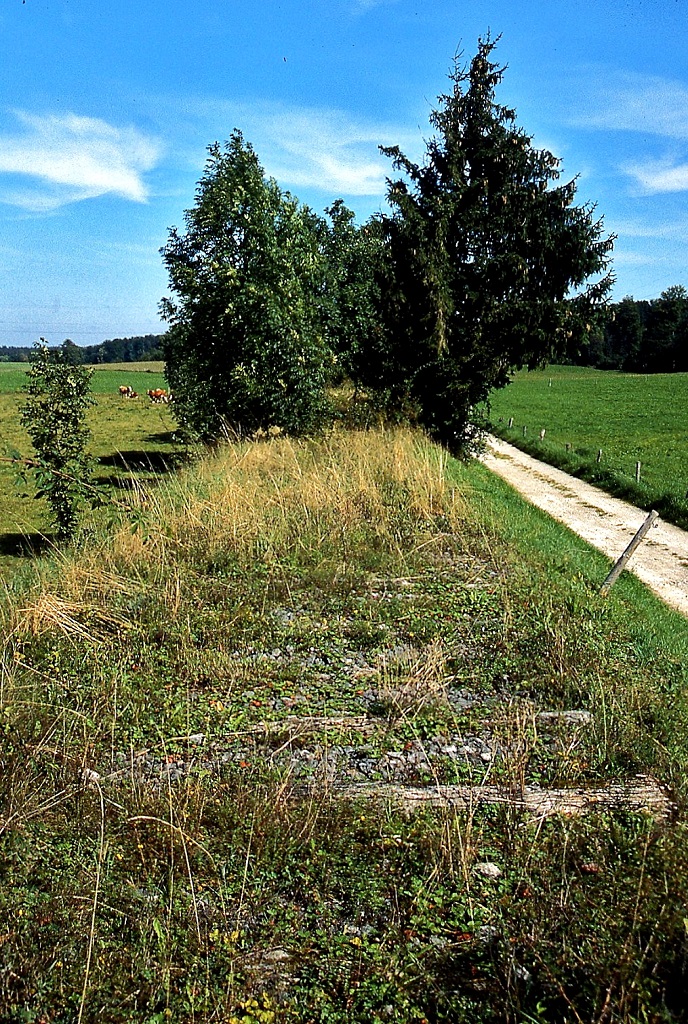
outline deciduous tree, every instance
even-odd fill
[[[169,382],[175,396],[175,409],[182,425],[204,438],[217,437],[227,428],[243,434],[274,425],[296,434],[311,430],[321,423],[327,407],[325,387],[333,360],[323,328],[321,302],[325,287],[326,266],[321,244],[323,221],[266,177],[253,149],[236,130],[226,146],[211,145],[205,170],[197,188],[195,206],[186,212],[184,234],[173,228],[162,252],[174,297],[162,300],[162,316],[171,324],[163,344]]]
[[[369,348],[379,342],[382,332],[380,317],[379,268],[385,257],[385,244],[379,220],[374,218],[362,226],[356,225],[354,213],[346,207],[342,200],[338,199],[326,210],[329,220],[322,235],[322,248],[326,261],[327,281],[322,303],[324,328],[330,345],[337,358],[340,371],[354,380],[359,380],[364,374],[369,355]]]
[[[86,423],[87,409],[95,403],[90,394],[92,370],[72,362],[69,346],[51,351],[42,338],[35,348],[27,375],[26,398],[21,410],[21,420],[33,443],[37,458],[34,467],[37,489],[36,497],[45,496],[50,506],[60,539],[69,539],[76,530],[88,483],[90,460],[87,449],[90,432]]]

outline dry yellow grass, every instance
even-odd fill
[[[127,517],[115,531],[101,530],[76,552],[67,552],[37,571],[39,579],[35,595],[18,613],[22,622],[7,623],[9,628],[39,632],[51,627],[71,636],[82,630],[90,631],[109,620],[111,629],[123,628],[110,611],[114,595],[155,589],[155,598],[174,618],[180,607],[185,582],[195,565],[230,556],[245,562],[256,559],[274,561],[315,552],[345,564],[356,559],[358,539],[364,535],[406,558],[409,528],[416,543],[424,543],[424,526],[436,538],[438,515],[445,516],[448,530],[454,530],[467,516],[465,501],[446,482],[446,455],[413,430],[399,429],[391,431],[335,431],[319,442],[274,437],[260,442],[226,443],[150,491],[142,489],[130,495],[137,523],[135,529]]]
[[[447,509],[448,494],[443,454],[408,429],[385,433],[336,431],[322,444],[279,438],[257,444],[229,445],[193,470],[193,481],[184,481],[182,506],[177,510],[171,531],[180,544],[190,535],[205,545],[209,555],[221,550],[252,557],[272,549],[284,553],[300,548],[306,535],[310,546],[314,532],[319,543],[332,542],[363,527],[393,541],[396,526],[393,515],[402,503],[417,520],[430,520]]]
[[[453,518],[465,515],[465,504],[445,483],[445,455],[411,430],[389,432],[335,432],[324,442],[316,443],[281,437],[258,443],[227,444],[180,474],[177,480],[140,501],[149,518],[147,528],[132,532],[127,525],[118,532],[112,546],[97,552],[101,567],[113,558],[113,572],[140,562],[141,558],[172,565],[175,551],[192,546],[210,558],[221,552],[244,557],[264,556],[268,552],[286,554],[303,546],[305,536],[311,546],[314,532],[321,543],[336,542],[362,526],[390,540],[398,526],[393,517],[402,504],[420,524],[442,513]]]

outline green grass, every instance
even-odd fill
[[[495,432],[528,452],[647,508],[654,507],[666,518],[684,527],[688,526],[688,426],[684,413],[688,396],[688,374],[635,375],[581,368],[555,366],[543,370],[519,373],[507,388],[494,394],[490,416]],[[641,462],[641,484],[635,483],[636,462]],[[540,430],[547,431],[543,440],[539,439]],[[601,461],[597,463],[598,451],[602,451]],[[513,427],[507,424],[513,416]]]
[[[143,362],[139,363],[105,364],[93,366],[92,391],[97,394],[117,394],[120,385],[128,385],[141,396],[145,398],[147,390],[160,387],[167,388],[167,383],[164,377],[164,363],[158,362]]]
[[[28,363],[16,363],[4,362],[0,364],[0,394],[12,394],[20,390],[26,381],[26,372],[28,368]]]
[[[93,366],[92,390],[94,394],[107,394],[118,395],[118,387],[123,384],[128,384],[144,398],[147,390],[166,386],[164,375],[164,364],[160,362],[138,363],[105,364]],[[26,373],[29,363],[0,363],[0,395],[14,394],[21,391],[26,381]]]
[[[74,548],[34,564],[33,580],[5,596],[0,674],[0,1019],[9,1021],[207,1022],[211,1024],[443,1022],[673,1022],[686,1020],[688,880],[685,804],[688,793],[687,623],[626,575],[606,600],[597,593],[609,563],[572,534],[529,505],[479,464],[458,464],[413,433],[336,432],[321,442],[274,441],[225,447],[147,495],[133,524],[88,524]],[[343,799],[319,770],[335,752],[348,763],[370,762],[379,780],[384,757],[415,753],[407,782],[433,787],[445,783],[586,787],[649,773],[671,787],[678,806],[672,821],[613,808],[582,818],[530,819],[515,806],[430,809],[405,816],[391,800]],[[589,728],[548,730],[536,720],[539,709],[589,709]],[[496,744],[492,761],[421,752],[482,739]],[[488,860],[502,870],[494,881],[475,869]]]
[[[89,448],[95,459],[94,482],[112,497],[126,497],[133,480],[151,481],[168,465],[174,465],[180,454],[180,445],[174,441],[175,420],[168,406],[152,405],[146,396],[146,389],[165,385],[161,364],[128,364],[127,372],[111,368],[95,370],[92,389],[97,404],[89,413],[88,421],[93,435]],[[33,538],[32,543],[40,543],[39,534],[51,536],[52,530],[46,502],[23,496],[32,489],[17,482],[17,468],[9,464],[0,462],[0,573],[8,577],[21,563],[26,537]],[[0,363],[0,456],[6,456],[16,450],[26,457],[33,455],[30,440],[20,423],[19,408],[26,375],[26,364]],[[128,383],[142,396],[135,400],[122,399],[117,391],[120,383]],[[144,369],[148,365],[158,367],[152,373]]]

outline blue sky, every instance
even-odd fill
[[[509,66],[498,98],[517,109],[518,120],[535,141],[562,158],[565,176],[579,175],[578,201],[595,201],[608,231],[617,233],[615,297],[653,298],[671,284],[688,284],[688,4],[681,0],[207,0],[0,0],[0,344],[28,344],[44,335],[53,343],[68,337],[81,344],[161,330],[156,308],[168,285],[159,254],[171,224],[181,225],[204,165],[206,146],[240,128],[256,149],[267,172],[319,212],[340,195],[362,220],[383,206],[388,161],[378,153],[377,144],[398,144],[412,158],[421,159],[430,114],[458,47],[470,58],[480,35],[503,33],[497,56]]]

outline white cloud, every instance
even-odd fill
[[[688,191],[688,164],[684,163],[673,165],[667,161],[660,160],[628,165],[621,169],[636,180],[643,194],[653,194]]]
[[[239,127],[246,140],[253,145],[266,172],[288,188],[311,188],[333,198],[337,196],[383,197],[386,191],[386,177],[393,173],[392,163],[378,151],[379,145],[399,145],[414,159],[422,158],[422,137],[420,132],[409,135],[408,129],[357,120],[342,110],[311,107],[298,107],[264,102],[238,103],[210,100],[189,100],[184,105],[184,115],[193,121],[201,118],[210,125],[223,124],[223,138],[228,136],[232,126]]]
[[[396,3],[398,0],[353,0],[353,9],[359,12],[366,12],[374,8],[392,3]]]
[[[609,226],[620,236],[651,239],[678,239],[682,241],[688,236],[688,220],[684,217],[669,222],[665,221],[659,221],[655,223],[619,220],[612,221]]]
[[[615,248],[614,255],[614,264],[626,266],[646,266],[655,265],[663,261],[656,256],[643,252],[639,252]]]
[[[149,194],[142,175],[154,167],[160,155],[160,143],[131,127],[117,128],[100,119],[81,117],[73,114],[40,116],[18,111],[14,114],[23,126],[21,133],[0,135],[0,174],[18,175],[30,182],[22,187],[8,184],[0,186],[0,201],[36,212],[49,211],[67,203],[112,193],[130,201],[145,202]]]
[[[663,145],[663,152],[647,138],[643,140],[644,154],[618,162],[615,169],[631,178],[634,182],[633,195],[648,196],[688,191],[688,163],[684,146],[688,138],[688,83],[656,76],[591,67],[575,79],[576,113],[568,119],[573,126],[609,132],[618,131],[630,135],[622,144],[626,152],[637,150],[637,134],[671,141]]]
[[[273,111],[266,111],[259,117],[257,126],[267,137],[269,145],[265,155],[266,167],[276,178],[290,185],[313,187],[328,193],[351,195],[383,196],[386,188],[385,179],[390,170],[389,163],[378,152],[378,145],[383,142],[384,131],[357,123],[343,113],[313,109],[285,108]]]
[[[315,188],[328,193],[362,196],[382,196],[385,192],[385,168],[381,163],[361,161],[350,154],[346,157],[332,156],[323,153],[305,155],[301,167],[291,165],[287,162],[273,164],[270,169],[272,176],[290,185]],[[296,157],[300,156],[292,149],[292,154]]]
[[[581,103],[584,109],[576,113],[571,119],[571,123],[577,126],[608,130],[618,130],[652,134],[680,140],[688,139],[688,86],[681,82],[648,75],[626,72],[613,72],[590,69],[579,84],[582,92]]]

